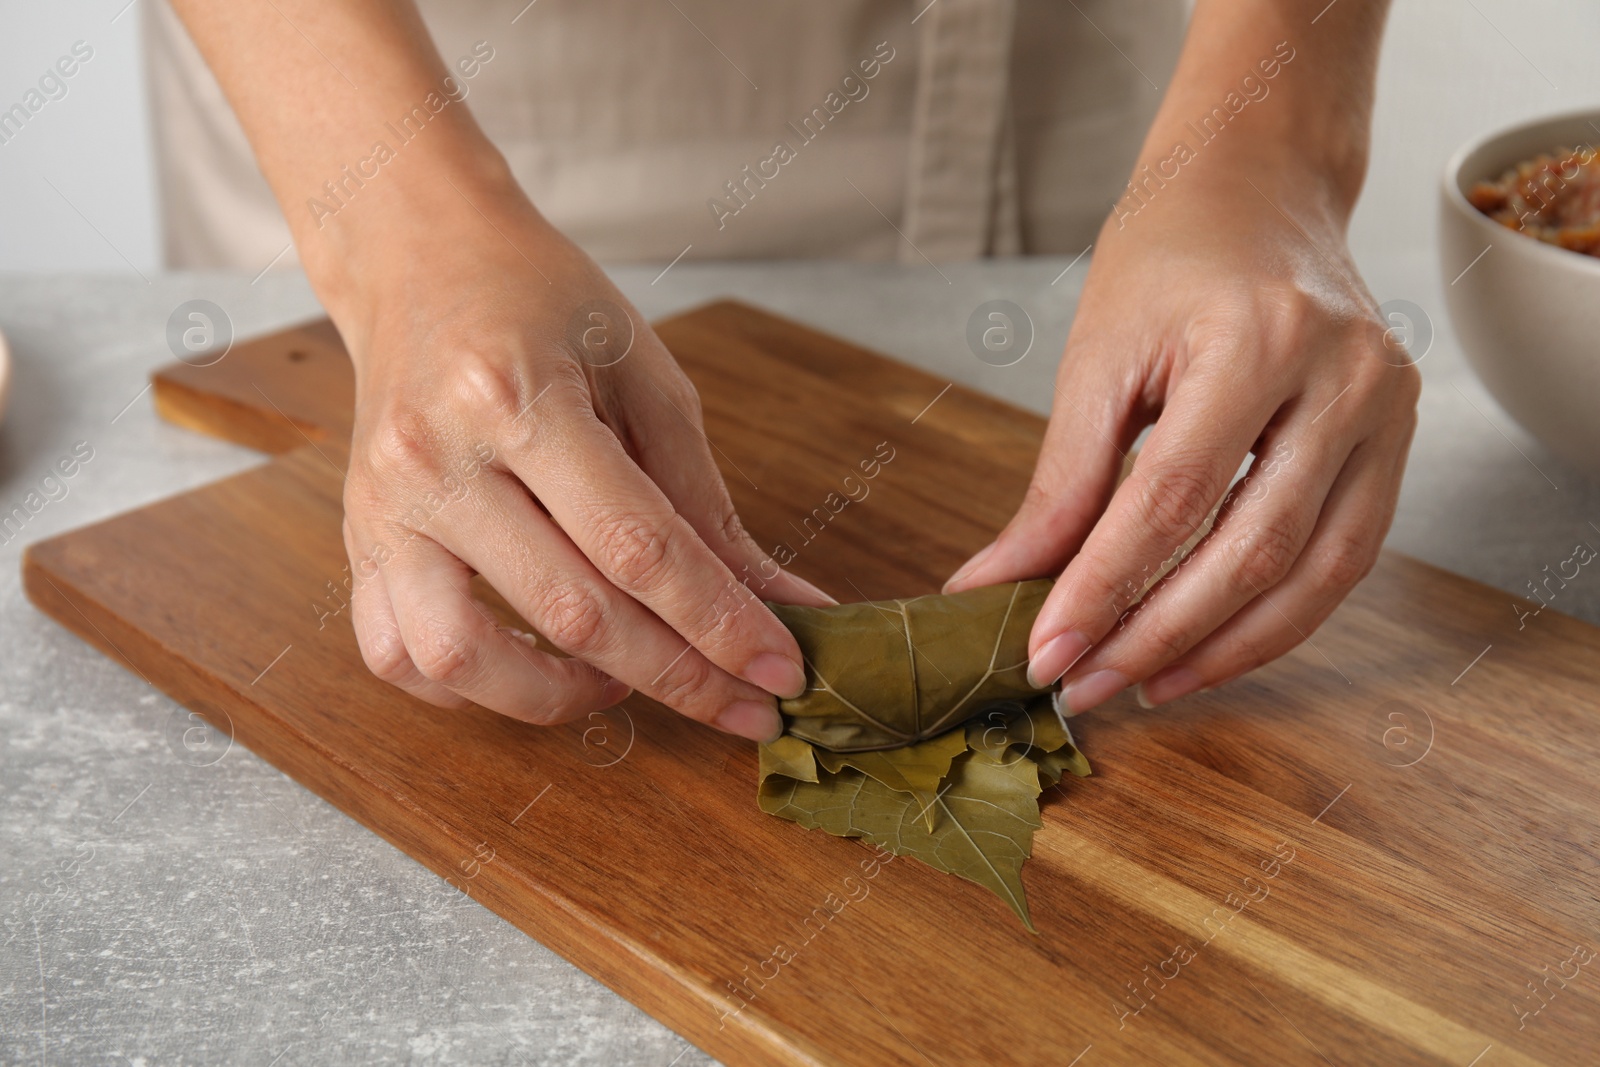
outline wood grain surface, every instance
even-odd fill
[[[1149,713],[1124,697],[1074,723],[1096,775],[1049,792],[1025,878],[1040,936],[1031,936],[985,891],[906,860],[874,865],[873,851],[757,812],[755,747],[685,721],[641,698],[577,724],[541,730],[479,710],[440,712],[378,682],[364,670],[339,592],[347,571],[338,528],[350,375],[326,326],[240,346],[217,365],[158,376],[160,410],[184,424],[288,453],[256,470],[32,547],[24,561],[27,592],[44,610],[441,875],[437,907],[489,906],[729,1064],[1472,1064],[1587,1064],[1600,1061],[1600,903],[1596,894],[1600,830],[1600,630],[1547,610],[1520,627],[1509,596],[1391,554],[1307,645],[1244,680]],[[724,302],[663,322],[657,329],[701,390],[709,435],[743,519],[761,544],[794,549],[793,569],[843,600],[925,593],[999,529],[1021,498],[1044,425],[1038,418],[755,309]],[[814,511],[884,441],[893,451],[863,498],[820,521]]]

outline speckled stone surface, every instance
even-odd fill
[[[0,327],[11,339],[17,363],[11,410],[0,432],[0,512],[19,502],[81,441],[94,456],[0,553],[0,1062],[106,1064],[325,1063],[694,1065],[711,1062],[683,1040],[475,903],[466,906],[435,876],[241,748],[196,751],[183,710],[37,613],[19,589],[21,545],[257,464],[254,454],[161,424],[143,390],[149,370],[171,358],[164,337],[168,314],[186,299],[208,298],[224,308],[242,337],[318,313],[302,277],[204,275],[157,278],[0,276]],[[659,269],[615,270],[614,277],[652,318],[722,295],[736,295],[1044,412],[1085,265],[1066,258],[941,268],[819,264],[678,265],[652,285]],[[1421,366],[1427,380],[1413,462],[1389,545],[1516,593],[1582,538],[1599,546],[1600,484],[1557,462],[1499,411],[1466,369],[1443,317],[1442,285],[1430,257],[1365,264],[1379,299],[1410,299],[1431,315],[1437,335]],[[1010,298],[1029,312],[1038,333],[1030,354],[1011,368],[986,367],[969,352],[963,333],[971,310],[989,298]],[[1600,621],[1600,578],[1585,572],[1552,607]],[[1539,640],[1535,618],[1520,639]]]

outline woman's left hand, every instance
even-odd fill
[[[1073,714],[1090,709],[1132,685],[1146,707],[1229,681],[1305,642],[1374,563],[1395,509],[1421,378],[1383,322],[1344,245],[1345,211],[1314,174],[1213,158],[1157,190],[1133,212],[1119,209],[1102,229],[1057,379],[1054,409],[1030,488],[1020,509],[994,544],[978,553],[948,582],[947,591],[1050,574],[1061,575],[1030,636],[1030,677],[1039,685],[1064,677],[1064,704]],[[1116,482],[1125,455],[1144,426],[1155,426],[1125,482]],[[1191,552],[1180,552],[1215,511],[1215,526]],[[1229,493],[1230,482],[1249,453],[1255,457],[1246,477]],[[1168,566],[1172,571],[1139,600],[1139,593]]]

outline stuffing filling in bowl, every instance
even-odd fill
[[[1584,146],[1578,149],[1561,148],[1519,163],[1494,181],[1479,181],[1467,192],[1467,199],[1477,210],[1504,226],[1568,250],[1600,258],[1600,156],[1593,147]]]

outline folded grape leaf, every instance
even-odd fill
[[[844,766],[853,767],[893,789],[911,794],[921,807],[926,828],[932,832],[938,819],[934,802],[942,782],[949,773],[952,761],[968,748],[963,731],[951,730],[938,737],[898,749],[837,753],[821,750],[815,752],[816,761],[829,772],[838,774]]]
[[[1091,771],[1087,760],[1075,746],[1053,698],[1034,699],[1019,713],[1009,713],[1003,708],[994,709],[966,726],[968,747],[992,760],[1003,761],[1023,757],[1033,760],[1038,766],[1042,787],[1057,785],[1065,771],[1079,777],[1089,776]]]
[[[969,751],[953,761],[952,774],[933,802],[940,810],[939,826],[930,832],[924,820],[924,806],[912,793],[896,790],[850,766],[816,784],[782,777],[762,784],[762,810],[841,837],[863,837],[899,855],[915,857],[939,869],[965,877],[999,894],[1032,931],[1019,868],[1030,853],[1032,832],[1040,826],[1036,799],[1041,788],[1035,763],[1024,758],[1007,763],[974,758]]]
[[[953,594],[820,607],[768,604],[794,635],[806,662],[807,688],[799,697],[780,701],[789,734],[835,752],[859,752],[899,748],[934,737],[999,704],[1020,702],[1041,692],[1026,679],[1029,631],[1053,583],[1045,579],[979,588]]]
[[[985,717],[926,741],[895,750],[844,754],[827,752],[789,734],[761,748],[758,805],[764,811],[837,836],[865,838],[901,856],[909,856],[984,886],[999,895],[1034,933],[1019,870],[1031,853],[1032,833],[1041,826],[1037,799],[1042,787],[1059,781],[1063,769],[1086,775],[1089,769],[1048,697],[991,708]],[[944,768],[930,797],[926,788],[930,776],[942,764]]]
[[[816,783],[819,779],[814,750],[809,743],[785,734],[768,744],[761,745],[759,749],[759,780],[764,781],[771,775],[775,774],[802,781]]]
[[[1058,694],[1040,695],[1026,703],[1014,702],[997,706],[967,723],[966,730],[969,747],[999,758],[1011,749],[1038,759],[1041,754],[1054,753],[1065,748],[1074,752],[1071,735],[1058,709]]]
[[[1059,751],[1040,754],[1035,759],[1038,766],[1041,783],[1044,788],[1048,788],[1059,783],[1064,773],[1068,772],[1077,777],[1088,777],[1091,773],[1090,765],[1081,752],[1074,747],[1068,747]]]

